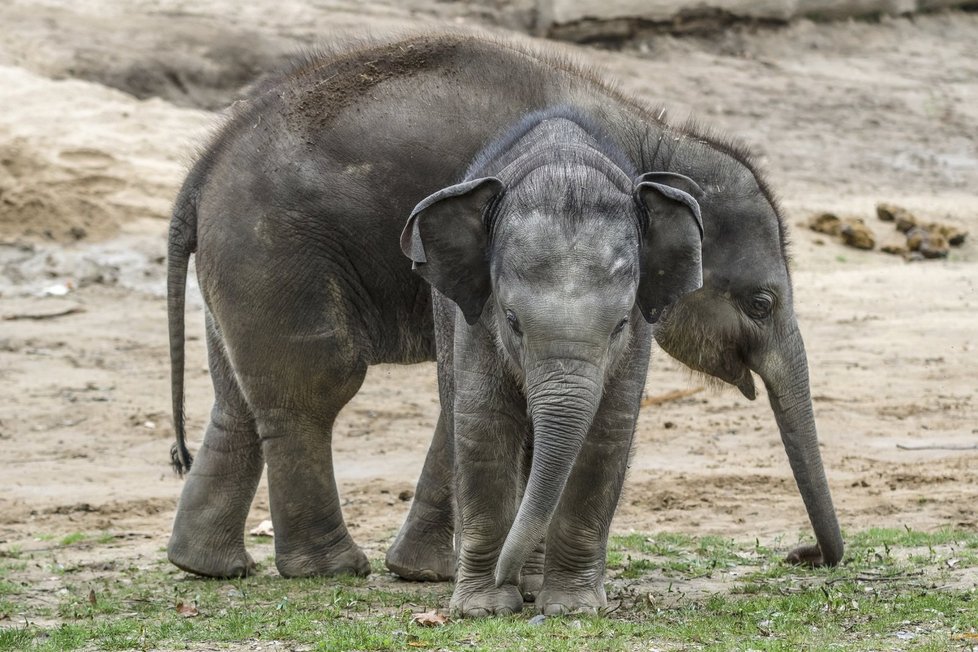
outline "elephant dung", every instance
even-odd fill
[[[809,221],[809,228],[814,231],[828,235],[833,236],[839,235],[842,228],[842,220],[834,214],[830,213],[821,213],[812,217]]]
[[[949,246],[948,239],[939,233],[928,229],[918,227],[911,230],[907,233],[907,247],[912,252],[917,252],[925,258],[938,258],[947,257],[949,250]]]
[[[880,247],[881,251],[888,254],[904,256],[909,253],[909,250],[905,244],[893,243],[888,243]]]
[[[866,250],[870,250],[874,248],[875,244],[875,237],[872,231],[865,225],[861,219],[856,218],[845,221],[842,226],[840,233],[843,243],[854,248]]]
[[[878,218],[882,221],[890,222],[894,222],[897,229],[901,232],[905,233],[918,224],[916,217],[906,209],[892,204],[880,203],[876,208]]]
[[[968,232],[952,224],[935,222],[927,226],[930,232],[939,234],[945,238],[950,246],[959,246],[964,243]]]

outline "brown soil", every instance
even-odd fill
[[[109,552],[83,547],[63,552],[76,563],[160,559],[181,485],[167,464],[171,437],[163,271],[166,213],[195,148],[219,120],[217,113],[181,106],[211,106],[216,100],[138,98],[73,76],[69,62],[87,51],[84,78],[107,81],[97,73],[131,57],[146,60],[139,34],[151,28],[162,43],[168,27],[206,43],[209,34],[259,35],[272,63],[287,46],[310,42],[313,26],[369,24],[379,31],[445,18],[482,16],[449,3],[418,4],[417,12],[377,3],[362,6],[275,2],[275,10],[239,12],[239,3],[211,0],[175,16],[169,0],[100,3],[98,12],[74,22],[71,2],[22,0],[0,10],[3,24],[24,27],[0,31],[0,381],[4,390],[0,410],[0,547],[45,548],[45,535],[106,531],[119,536]],[[628,44],[619,51],[572,48],[619,80],[624,90],[683,116],[690,112],[745,140],[758,152],[793,224],[822,211],[871,216],[879,201],[905,206],[926,221],[948,219],[978,233],[978,156],[973,135],[978,119],[978,14],[942,13],[914,18],[832,24],[802,22],[780,30],[732,30],[703,40],[662,37]],[[807,343],[825,463],[843,527],[978,528],[978,450],[953,450],[978,445],[978,248],[973,237],[940,261],[909,265],[896,257],[850,249],[801,227],[793,230],[795,301]],[[632,466],[615,531],[710,533],[785,546],[811,535],[766,399],[748,402],[735,391],[708,390],[652,402],[642,413]],[[388,546],[410,505],[397,497],[414,486],[438,409],[433,365],[373,368],[363,389],[342,415],[333,444],[346,517],[356,539],[376,558]],[[197,444],[212,400],[202,343],[203,321],[199,297],[190,289],[187,410],[192,443]],[[652,398],[702,384],[657,350],[646,390]],[[248,527],[268,517],[267,491],[260,488]],[[60,581],[38,571],[38,591],[57,591]]]

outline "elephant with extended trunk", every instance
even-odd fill
[[[454,502],[461,526],[454,608],[469,615],[515,611],[531,596],[549,613],[600,607],[603,603],[604,548],[627,461],[655,323],[662,346],[692,366],[749,388],[751,368],[767,382],[794,470],[820,545],[792,554],[807,563],[837,563],[843,550],[818,451],[808,395],[804,352],[795,326],[778,212],[744,156],[721,142],[670,125],[565,60],[505,42],[460,35],[426,35],[397,41],[368,41],[319,53],[272,80],[243,103],[191,171],[177,200],[169,236],[168,290],[177,468],[189,470],[167,552],[172,563],[194,573],[221,577],[246,575],[254,566],[244,547],[243,525],[263,467],[267,463],[277,567],[284,576],[369,572],[369,565],[345,528],[333,474],[330,440],[335,415],[358,390],[369,364],[437,361],[442,412],[409,520],[388,555],[388,566],[405,577],[436,579],[455,575]],[[216,399],[201,449],[192,467],[183,432],[183,306],[188,259],[193,251],[205,307],[208,353]]]

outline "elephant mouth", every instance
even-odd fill
[[[751,370],[745,360],[738,342],[739,332],[735,329],[716,327],[723,321],[717,318],[705,319],[688,300],[682,300],[669,306],[655,325],[653,330],[656,341],[664,351],[694,371],[700,372],[734,386],[749,400],[756,400],[756,389]]]
[[[719,377],[726,382],[736,387],[747,399],[752,401],[756,399],[756,388],[751,370],[740,360],[739,372],[725,374]]]

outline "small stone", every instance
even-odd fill
[[[528,621],[529,625],[536,626],[541,625],[545,621],[547,617],[543,614],[537,614]]]
[[[410,500],[414,497],[414,491],[410,490],[402,490],[398,495],[398,499],[401,501],[406,502]]]
[[[873,249],[875,245],[875,238],[873,232],[860,220],[852,220],[846,222],[842,227],[840,233],[843,243],[847,245],[858,249],[869,250]]]
[[[812,217],[807,224],[811,230],[833,236],[838,235],[842,227],[842,222],[839,217],[831,213],[822,213]]]

